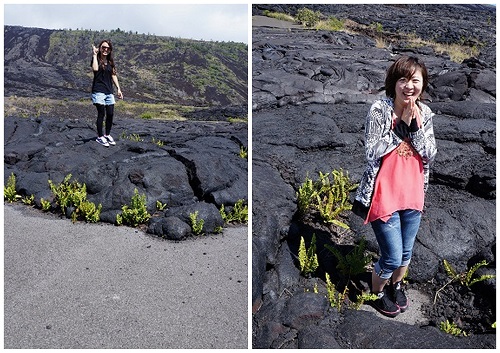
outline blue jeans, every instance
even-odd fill
[[[385,279],[389,279],[394,271],[402,266],[408,266],[411,259],[414,242],[420,225],[421,217],[421,212],[416,210],[404,210],[394,212],[389,220],[385,223],[380,220],[376,220],[371,223],[373,229],[379,246],[381,255],[378,261],[375,265],[375,271],[380,278]]]

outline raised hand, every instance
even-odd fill
[[[99,50],[94,44],[92,45],[93,55],[97,55],[99,51]]]

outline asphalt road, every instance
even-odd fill
[[[4,208],[4,348],[169,348],[173,349],[194,348],[248,348],[248,227],[227,228],[222,235],[204,237],[178,242],[161,240],[136,229],[105,224],[77,224],[21,206],[6,204]]]

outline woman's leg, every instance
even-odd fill
[[[375,234],[380,251],[380,257],[374,268],[375,274],[382,279],[386,280],[390,278],[395,270],[396,270],[402,265],[401,260],[403,256],[403,246],[401,232],[400,216],[398,212],[394,212],[390,219],[386,222],[379,220],[371,222],[372,228]]]
[[[102,137],[103,135],[103,125],[104,117],[106,114],[105,110],[105,106],[102,104],[95,104],[95,107],[96,105],[98,115],[97,116],[97,124],[96,122],[97,127],[98,137]]]
[[[106,135],[110,135],[110,132],[113,124],[114,108],[114,104],[110,104],[112,105],[106,105],[106,124],[105,129]]]

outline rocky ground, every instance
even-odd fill
[[[374,40],[364,35],[289,28],[269,20],[253,27],[253,112],[252,116],[253,156],[253,259],[252,264],[253,348],[495,348],[495,331],[491,326],[496,320],[496,280],[483,281],[468,288],[457,281],[445,286],[449,279],[442,266],[445,258],[459,272],[464,272],[483,259],[489,263],[474,275],[495,274],[496,120],[495,61],[487,60],[495,54],[486,47],[480,59],[471,59],[461,63],[452,62],[449,56],[436,54],[431,48],[408,48],[396,44],[378,49]],[[416,244],[408,278],[411,307],[396,320],[383,319],[365,307],[360,310],[331,308],[325,296],[324,274],[329,273],[340,291],[349,283],[349,300],[354,300],[356,292],[369,288],[369,272],[349,282],[339,274],[335,258],[324,248],[324,244],[332,245],[347,253],[364,237],[367,241],[367,250],[376,260],[378,248],[371,227],[363,226],[360,217],[347,213],[344,219],[351,231],[344,231],[312,221],[305,222],[297,217],[296,192],[306,177],[316,178],[318,173],[343,168],[355,183],[360,179],[365,165],[363,141],[364,121],[371,102],[384,95],[383,83],[386,68],[400,54],[418,55],[429,68],[430,84],[424,100],[435,113],[434,124],[439,152],[432,169],[424,216]],[[315,233],[320,267],[311,278],[301,277],[296,258],[300,235],[309,241]],[[437,6],[432,17],[428,7],[411,7],[412,11],[420,11],[437,20],[427,26],[432,29],[436,23],[474,27],[471,21],[493,14],[462,10],[459,16],[446,17],[452,9],[442,10]],[[392,8],[357,8],[349,13],[360,18],[372,14],[373,21],[386,21]],[[439,330],[440,323],[449,320],[467,333],[468,337],[455,337]],[[273,5],[254,6],[254,15],[260,15],[263,8]],[[487,28],[482,27],[482,39],[491,36]],[[281,5],[280,9],[293,14],[293,9]],[[350,5],[339,5],[345,13]]]
[[[223,205],[228,213],[238,200],[248,201],[247,170],[247,159],[239,153],[247,148],[248,131],[246,122],[227,122],[227,116],[223,109],[193,113],[193,120],[177,121],[143,120],[124,117],[127,113],[117,109],[112,133],[118,145],[107,148],[95,142],[96,134],[94,108],[90,104],[85,108],[75,103],[74,108],[68,115],[54,112],[44,113],[37,117],[12,115],[4,118],[4,183],[13,172],[16,177],[16,190],[22,196],[34,195],[35,206],[41,207],[41,199],[52,201],[55,210],[54,196],[49,187],[48,180],[58,184],[70,173],[77,182],[86,184],[89,201],[102,205],[100,221],[114,223],[123,206],[130,204],[135,189],[142,195],[146,195],[148,212],[153,214],[146,231],[162,237],[178,240],[191,235],[189,215],[198,211],[198,219],[205,219],[204,232],[211,233],[224,224],[218,209]],[[160,201],[167,208],[160,211],[155,204]],[[210,115],[211,119],[205,119],[203,115]]]

